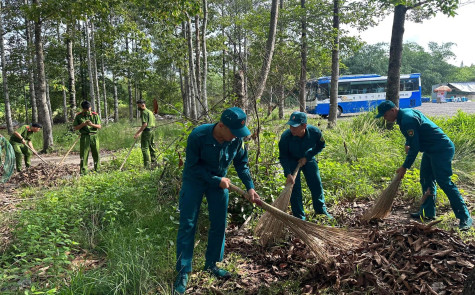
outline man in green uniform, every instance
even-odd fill
[[[405,150],[407,155],[405,160],[401,167],[396,170],[401,179],[405,176],[406,170],[410,168],[415,160],[418,153],[423,152],[420,169],[420,180],[422,191],[428,196],[422,205],[419,211],[411,214],[413,218],[421,218],[434,219],[436,215],[436,209],[435,205],[436,195],[436,182],[447,196],[449,200],[456,217],[460,220],[459,227],[462,230],[467,230],[471,227],[473,222],[467,207],[457,187],[451,180],[452,170],[451,163],[454,155],[455,149],[454,145],[444,132],[434,123],[417,110],[411,109],[399,109],[396,105],[387,99],[378,106],[378,113],[376,118],[382,117],[389,122],[397,122],[401,132],[406,137]]]
[[[81,135],[80,142],[80,174],[83,175],[87,174],[88,170],[88,162],[89,150],[90,148],[94,163],[94,169],[97,173],[100,165],[99,150],[99,139],[97,135],[98,129],[101,129],[101,120],[96,112],[91,111],[91,104],[87,101],[81,102],[82,112],[77,113],[73,123],[75,130],[79,130]]]
[[[232,107],[222,113],[220,122],[213,124],[206,124],[196,127],[188,137],[182,187],[179,200],[180,222],[177,238],[177,256],[176,268],[178,276],[174,285],[175,294],[184,294],[192,266],[195,233],[201,202],[205,194],[207,199],[210,224],[206,256],[205,269],[218,278],[229,278],[230,274],[226,271],[217,267],[216,263],[222,261],[224,252],[225,232],[227,222],[228,190],[230,183],[230,179],[226,177],[228,167],[232,162],[239,177],[245,186],[253,202],[260,198],[254,189],[254,185],[249,171],[247,150],[243,146],[243,137],[250,135],[250,131],[246,126],[246,115],[240,108]]]
[[[31,165],[31,160],[32,149],[36,154],[36,151],[33,146],[31,140],[33,133],[40,131],[42,127],[39,123],[34,123],[30,125],[24,125],[18,128],[12,135],[10,139],[10,143],[14,149],[16,162],[16,167],[18,172],[20,172],[22,168],[22,155],[24,155],[24,160],[26,168],[29,168]],[[31,150],[28,148],[30,146]]]
[[[317,127],[307,124],[307,117],[305,113],[296,111],[291,114],[290,119],[287,123],[291,127],[283,133],[279,142],[279,159],[287,179],[287,183],[294,183],[290,201],[291,203],[292,214],[296,217],[305,220],[305,214],[302,199],[301,180],[299,171],[295,179],[292,175],[299,162],[302,166],[300,169],[304,175],[312,196],[312,200],[315,213],[325,215],[331,219],[333,218],[327,211],[325,203],[323,188],[319,171],[318,164],[315,156],[322,151],[325,146],[325,141],[320,130]]]
[[[155,126],[155,117],[152,111],[146,108],[145,101],[141,100],[137,100],[137,106],[141,114],[142,125],[133,138],[136,139],[141,135],[141,148],[143,156],[144,166],[146,168],[150,168],[150,160],[152,163],[152,167],[156,161],[156,151],[154,147],[154,138],[153,129]]]

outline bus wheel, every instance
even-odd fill
[[[342,109],[339,105],[337,111],[337,117],[341,117],[342,113]]]

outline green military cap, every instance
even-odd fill
[[[231,133],[235,136],[240,138],[245,137],[251,134],[250,130],[246,127],[246,123],[247,117],[244,111],[237,107],[232,107],[227,109],[222,113],[221,118],[221,122],[230,129]]]
[[[307,123],[307,116],[305,113],[297,111],[296,111],[292,113],[288,122],[286,123],[289,125],[293,127],[297,127],[303,124]]]
[[[386,112],[396,107],[396,106],[392,101],[386,100],[384,101],[378,105],[377,110],[378,108],[378,114],[374,117],[377,118],[383,117]]]

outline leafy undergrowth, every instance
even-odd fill
[[[333,130],[322,129],[328,145],[318,157],[327,204],[336,221],[332,222],[313,216],[310,193],[303,184],[304,205],[310,221],[333,226],[339,224],[351,228],[368,229],[368,246],[345,254],[330,248],[337,262],[327,266],[319,264],[301,241],[290,236],[284,242],[269,249],[261,248],[249,230],[237,231],[236,226],[249,219],[250,229],[262,212],[235,194],[230,194],[229,213],[230,226],[227,240],[225,266],[235,274],[228,282],[218,281],[202,271],[209,223],[205,199],[198,222],[190,294],[301,294],[307,292],[326,294],[357,293],[380,293],[382,289],[390,293],[422,293],[445,289],[458,293],[473,262],[475,229],[460,234],[447,197],[438,189],[437,208],[441,222],[432,229],[409,222],[404,216],[418,208],[420,196],[419,169],[420,157],[404,179],[391,216],[377,224],[360,224],[359,217],[379,191],[386,186],[404,158],[403,139],[398,130],[385,131],[370,113],[341,123]],[[159,146],[159,166],[154,171],[142,170],[141,152],[138,146],[133,150],[122,172],[117,171],[127,154],[127,147],[115,154],[112,160],[104,164],[101,172],[78,178],[74,176],[77,170],[60,174],[53,183],[59,187],[45,187],[43,179],[47,173],[26,175],[40,180],[22,188],[15,203],[16,210],[6,220],[2,211],[2,237],[5,224],[9,226],[6,237],[9,247],[3,251],[0,260],[0,294],[16,294],[46,292],[58,294],[170,294],[174,280],[175,246],[178,217],[177,206],[186,134],[191,129],[183,125],[180,137],[156,139]],[[255,159],[257,147],[254,141],[248,142],[252,172],[258,193],[268,202],[279,196],[285,180],[278,162],[277,142],[286,122],[273,123],[263,128],[259,157]],[[456,119],[441,122],[457,137],[456,145],[464,151],[455,155],[453,180],[462,187],[473,216],[473,181],[474,177],[472,128],[475,117],[459,115]],[[228,175],[234,183],[240,184],[233,168]]]

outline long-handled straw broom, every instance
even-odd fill
[[[387,188],[382,191],[379,197],[374,204],[370,209],[366,211],[362,217],[362,219],[368,221],[372,219],[382,219],[386,217],[390,214],[393,202],[398,190],[399,186],[401,182],[401,179],[398,174],[396,174]]]
[[[272,243],[276,242],[283,237],[284,233],[283,229],[284,229],[283,223],[268,211],[266,211],[258,221],[255,229],[255,233],[259,238],[260,243],[265,247],[269,242]],[[271,205],[276,208],[285,212],[288,208],[292,191],[294,184],[292,183],[288,183],[277,199]],[[292,175],[295,178],[298,172],[301,167],[300,162],[294,171]]]
[[[286,226],[308,246],[313,252],[317,258],[327,263],[331,259],[325,247],[329,246],[346,251],[361,245],[363,241],[362,236],[362,232],[345,230],[341,228],[335,228],[319,225],[305,221],[290,215],[260,200],[258,200],[254,203],[260,207],[269,212],[285,226]],[[231,183],[230,189],[240,194],[249,200],[249,195],[244,191]]]

